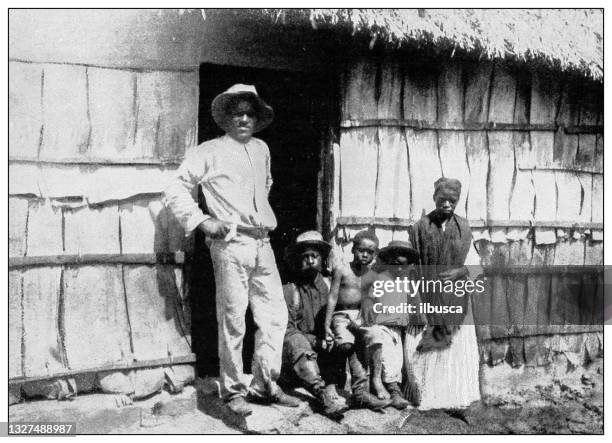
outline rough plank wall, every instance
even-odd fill
[[[17,155],[35,158],[38,154],[41,141],[43,123],[42,100],[42,92],[44,81],[42,65],[23,63],[9,63],[9,107],[11,114],[9,121],[9,156]]]
[[[530,122],[536,124],[554,124],[559,104],[559,83],[556,78],[535,73],[532,78],[530,117]],[[536,202],[534,218],[540,221],[555,219],[557,203],[557,192],[554,174],[553,170],[533,170],[533,178],[536,196]],[[544,168],[552,166],[554,158],[554,133],[550,131],[530,131],[532,148],[535,158],[535,165]],[[556,240],[555,230],[548,228],[538,228],[535,232],[536,244],[554,244]]]
[[[553,275],[551,283],[551,292],[555,295],[551,299],[550,314],[552,323],[558,324],[567,323],[559,328],[562,332],[570,332],[576,328],[571,325],[580,324],[581,275]],[[585,193],[578,173],[571,171],[555,171],[556,184],[558,193],[557,218],[563,220],[585,220],[581,214],[585,208],[583,204]],[[584,236],[584,230],[577,229],[572,232],[562,229],[556,229],[557,240],[554,261],[554,265],[583,264],[585,247]],[[565,82],[562,87],[560,107],[557,117],[557,123],[561,125],[575,125],[579,124],[581,107],[578,100],[580,88],[573,83]],[[554,157],[557,162],[569,168],[576,162],[579,145],[579,136],[558,131],[555,135]],[[592,297],[593,293],[584,293],[584,297]],[[590,205],[586,208],[590,210]]]
[[[424,211],[428,211],[432,201],[434,181],[442,175],[441,165],[438,152],[437,132],[429,130],[418,131],[413,129],[405,128],[411,183],[410,202],[411,218],[416,219],[420,218]],[[437,84],[439,72],[439,67],[432,65],[415,65],[406,67],[403,92],[404,102],[404,119],[414,119],[436,121],[438,114],[438,103]]]
[[[118,213],[121,227],[121,252],[128,253],[174,252],[187,249],[184,231],[168,207],[158,198],[151,199],[141,199],[128,201],[120,204]]]
[[[23,316],[22,331],[14,331],[23,337],[22,346],[23,376],[38,376],[49,375],[59,371],[68,369],[62,342],[62,338],[58,326],[61,280],[61,267],[34,268],[23,271],[23,290],[21,295],[23,310]]]
[[[525,317],[529,300],[534,297],[529,297],[527,290],[527,278],[524,276],[513,276],[507,278],[506,296],[507,302],[509,324],[513,326],[508,331],[518,336],[509,339],[509,353],[507,359],[514,368],[525,363],[524,342],[523,335],[526,335],[525,326]],[[512,266],[526,263],[531,259],[532,245],[532,238],[526,238],[521,240],[517,240],[509,243],[508,260],[508,264]]]
[[[182,229],[163,203],[160,194],[188,148],[197,141],[198,69],[188,71],[108,69],[83,65],[32,63],[10,61],[9,213],[9,251],[11,257],[75,254],[118,254],[172,252],[190,248]],[[175,266],[145,267],[147,275],[136,282],[127,282],[123,265],[65,265],[11,270],[10,291],[11,321],[11,377],[49,375],[60,370],[83,369],[156,356],[167,357],[170,349],[175,356],[188,354],[190,350],[188,311],[183,292],[182,271]],[[169,343],[149,342],[150,353],[140,352],[142,339],[134,341],[138,325],[152,325],[138,316],[143,314],[143,306],[160,329],[147,335]],[[151,384],[140,369],[130,376],[132,390],[137,383]],[[106,375],[99,382],[112,391],[115,376]],[[150,297],[171,300],[174,307],[168,311],[164,303],[152,303]],[[152,283],[155,290],[150,294],[143,289]],[[30,386],[29,391],[43,389]]]
[[[502,64],[449,62],[445,64],[413,63],[399,66],[382,61],[361,61],[344,74],[341,121],[352,121],[353,128],[342,128],[339,150],[341,167],[337,171],[339,215],[347,217],[397,217],[415,220],[433,208],[433,182],[441,176],[454,176],[463,181],[463,195],[456,211],[472,220],[495,220],[503,225],[504,220],[589,222],[602,220],[602,136],[537,130],[527,131],[453,131],[390,127],[385,125],[361,127],[354,121],[378,119],[418,120],[442,123],[477,123],[486,122],[524,124],[594,125],[601,121],[601,87],[587,84],[585,97],[575,92],[586,87],[574,79],[539,72],[520,71]],[[586,280],[593,288],[576,293],[576,283],[587,277],[557,277],[533,275],[490,278],[490,297],[474,307],[479,322],[489,324],[478,328],[482,358],[491,364],[508,362],[514,366],[544,364],[550,360],[551,346],[579,346],[549,335],[562,332],[571,334],[574,329],[558,326],[563,321],[580,324],[581,317],[599,298],[598,281]],[[600,230],[513,227],[489,226],[472,230],[485,265],[515,266],[599,263],[602,234]],[[355,232],[368,226],[339,226],[337,239],[346,260],[351,260],[350,241]],[[384,247],[398,228],[377,226],[375,230]],[[390,89],[402,87],[395,97],[403,100],[400,114]],[[593,350],[596,340],[589,334],[583,334]],[[405,150],[408,168],[402,166]],[[577,304],[588,309],[572,310]],[[585,319],[584,325],[592,325],[592,319]],[[398,195],[404,201],[398,206]],[[400,192],[392,187],[403,186]]]
[[[189,239],[185,238],[183,229],[159,196],[127,200],[119,203],[111,201],[103,205],[85,206],[79,202],[72,207],[59,201],[31,198],[9,197],[10,222],[9,227],[9,257],[72,254],[101,254],[175,252],[188,248]]]
[[[9,256],[14,257],[24,256],[26,251],[26,240],[27,224],[28,208],[29,204],[28,199],[22,198],[9,198],[9,242],[8,246],[9,250]]]
[[[512,189],[509,202],[510,220],[518,220],[533,219],[535,203],[535,192],[533,181],[532,169],[534,165],[529,132],[514,132],[512,136],[512,144],[514,148],[515,163]],[[514,109],[514,122],[521,124],[529,123],[530,101],[530,79],[528,74],[524,72],[516,72],[516,91]],[[514,227],[507,230],[506,238],[511,241],[522,240],[526,239],[529,233],[528,229]],[[522,164],[526,169],[521,169]]]
[[[152,143],[136,143],[136,135],[140,117],[138,95],[138,74],[132,71],[88,68],[87,73],[88,86],[87,91],[90,103],[89,114],[91,123],[90,146],[89,150],[93,158],[109,158],[118,157],[132,159],[140,157],[154,157],[149,150]]]
[[[10,139],[9,160],[16,180],[11,180],[9,192],[13,194],[31,194],[51,198],[80,195],[97,202],[149,192],[161,192],[160,184],[167,180],[176,166],[164,167],[163,163],[180,161],[186,149],[196,143],[199,79],[197,70],[186,72],[158,71],[146,72],[99,68],[76,65],[23,63],[13,60],[10,64]],[[141,166],[100,167],[99,164],[118,164],[122,163],[148,163]],[[86,167],[72,164],[76,163],[93,163]]]
[[[66,354],[66,369],[82,369],[112,363],[132,361],[131,334],[135,333],[130,324],[139,325],[137,317],[142,313],[136,307],[130,320],[126,308],[126,297],[130,297],[132,306],[147,305],[150,311],[159,310],[158,317],[168,323],[163,330],[157,329],[160,339],[167,338],[175,349],[174,355],[184,355],[189,352],[189,345],[176,349],[177,333],[186,344],[190,341],[189,321],[184,319],[188,312],[182,292],[182,271],[171,266],[149,268],[147,277],[135,282],[127,281],[122,265],[43,267],[11,272],[11,313],[11,342],[16,348],[23,334],[26,338],[24,359],[28,368],[35,368],[24,375],[47,375],[39,369],[45,365],[59,369],[57,356]],[[57,201],[17,198],[9,198],[11,226],[9,237],[11,257],[26,256],[49,256],[67,254],[105,254],[173,252],[188,248],[182,228],[163,204],[160,197],[92,207],[82,206],[76,208],[62,207]],[[170,310],[159,304],[151,304],[150,297],[173,299],[174,308]],[[39,346],[27,337],[39,337],[43,335],[54,342],[54,347]],[[23,314],[28,321],[21,324],[20,305],[24,302]],[[161,282],[153,294],[148,286],[157,281]],[[47,309],[49,305],[61,306],[60,311]],[[162,356],[167,356],[169,347],[164,345]],[[57,323],[63,325],[62,330],[56,330]],[[22,355],[20,343],[16,356]],[[40,358],[53,363],[39,363]],[[42,316],[47,320],[31,321]],[[147,323],[154,313],[149,311]],[[23,274],[23,290],[21,280]]]
[[[64,228],[64,249],[67,254],[94,254],[98,253],[117,254],[121,252],[119,236],[119,217],[116,203],[101,207],[92,208],[86,207],[73,209],[69,208],[64,209],[64,218],[63,222]]]
[[[509,220],[510,212],[509,206],[514,173],[513,133],[509,131],[489,131],[488,135],[489,151],[489,161],[487,191],[487,213],[488,219],[497,220]],[[501,64],[495,64],[493,71],[489,112],[489,121],[504,123],[513,123],[516,92],[516,83],[514,75]],[[506,230],[502,228],[491,228],[491,240],[495,243],[502,243],[506,241]]]
[[[386,61],[360,61],[347,69],[343,76],[342,121],[353,125],[341,129],[340,155],[345,164],[340,173],[340,216],[372,216],[372,191],[377,208],[385,206],[380,197],[387,191],[393,201],[395,194],[388,191],[393,160],[398,158],[398,143],[403,142],[395,133],[397,126],[375,125],[360,126],[359,122],[365,120],[419,120],[437,124],[491,123],[567,125],[594,124],[599,120],[598,111],[593,109],[581,110],[572,95],[562,91],[560,78],[545,73],[521,71],[503,64],[450,62],[437,64],[413,62],[402,66]],[[452,175],[462,179],[464,191],[456,211],[473,220],[575,221],[576,217],[563,209],[566,200],[557,203],[558,186],[571,188],[571,195],[584,194],[583,201],[594,193],[588,187],[602,172],[588,154],[596,149],[598,136],[564,134],[541,130],[523,131],[490,130],[486,131],[437,130],[404,128],[410,185],[403,192],[413,220],[432,208],[432,183],[439,177]],[[524,239],[529,230],[523,228],[491,229],[494,242]],[[553,228],[538,228],[536,244],[552,244],[557,240]],[[586,221],[590,204],[583,203],[577,217]],[[575,89],[583,87],[574,78],[564,80]],[[585,145],[581,155],[575,141],[584,136]],[[355,166],[359,159],[361,165],[376,165],[376,170]],[[582,168],[581,172],[564,173],[563,169]],[[593,95],[602,92],[596,85],[590,87]],[[398,112],[397,102],[400,98],[404,104]],[[575,116],[582,115],[580,119],[566,117],[568,112]],[[394,98],[391,89],[401,87]],[[558,147],[566,141],[570,144],[565,148]],[[490,233],[480,232],[484,239]]]
[[[124,286],[121,265],[97,265],[91,266],[65,267],[63,277],[63,296],[64,310],[61,319],[64,325],[63,335],[67,359],[71,369],[84,369],[102,366],[106,364],[128,363],[132,361],[130,320],[127,315],[124,294]]]
[[[488,137],[485,131],[471,131],[464,133],[469,172],[469,184],[467,197],[467,218],[471,220],[487,220],[487,181],[489,157]],[[465,103],[464,118],[466,123],[482,123],[488,120],[493,65],[489,63],[469,63],[464,66],[465,86]],[[475,241],[482,238],[489,239],[489,233],[487,229],[472,230]]]
[[[183,356],[190,353],[190,343],[189,332],[185,328],[185,323],[174,272],[171,266],[123,266],[126,302],[127,311],[130,319],[130,327],[134,356],[138,360],[144,360]]]
[[[438,135],[438,148],[443,176],[458,178],[462,183],[462,190],[460,199],[457,204],[456,211],[458,215],[466,217],[467,197],[470,193],[469,166],[467,162],[467,153],[464,134],[458,131],[440,131]],[[444,123],[460,122],[464,121],[464,104],[463,71],[462,66],[457,64],[445,64],[442,69],[438,82],[438,121]]]
[[[410,194],[410,181],[405,136],[404,132],[399,128],[380,127],[378,131],[378,150],[374,216],[381,217],[397,217],[404,218],[409,217],[409,201],[405,196]],[[390,63],[383,66],[380,75],[380,80],[377,118],[388,119],[399,119],[402,115],[402,106],[401,95],[397,94],[398,90],[402,91],[403,73],[401,65],[394,63]],[[381,243],[386,244],[394,239],[407,238],[407,231],[403,229],[386,228],[380,229],[377,234]]]
[[[62,208],[52,205],[50,201],[46,200],[37,200],[31,199],[29,203],[27,218],[26,236],[25,240],[27,247],[25,255],[29,256],[44,255],[54,255],[61,254],[64,248]]]
[[[366,128],[354,130],[341,130],[339,147],[340,159],[339,195],[340,215],[349,214],[364,214],[374,217],[377,176],[378,170],[373,167],[364,169],[361,164],[378,165],[378,132],[377,128]],[[364,62],[355,64],[354,69],[349,70],[345,73],[346,77],[342,83],[344,87],[341,106],[343,119],[359,119],[376,118],[378,114],[378,104],[376,94],[376,66]],[[350,261],[350,253],[351,245],[341,240],[334,254],[339,258]],[[344,230],[343,235],[346,240],[351,238],[361,229],[357,228]],[[352,190],[350,193],[344,190]]]
[[[42,99],[43,107],[43,134],[39,154],[36,158],[56,159],[71,158],[85,155],[89,149],[91,124],[90,122],[88,96],[88,67],[60,64],[45,66],[42,71],[43,79]]]
[[[23,279],[21,271],[9,271],[9,291],[8,295],[9,315],[9,344],[8,348],[9,370],[9,377],[19,377],[23,375],[22,355],[22,341],[23,329],[22,324],[23,320],[22,315],[22,283]]]

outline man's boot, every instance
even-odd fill
[[[404,409],[409,406],[409,402],[402,396],[401,390],[399,385],[397,382],[393,382],[386,385],[386,390],[390,393],[391,399],[391,403],[390,405],[399,410]]]
[[[279,387],[277,385],[275,392],[269,395],[261,395],[253,391],[249,391],[246,398],[249,402],[257,404],[267,405],[276,404],[281,406],[292,407],[298,407],[300,403],[296,398],[288,395]]]
[[[290,407],[298,407],[300,404],[299,400],[291,396],[286,394],[281,388],[277,386],[276,392],[270,397],[270,402],[281,406]]]
[[[326,391],[331,398],[335,400],[339,401],[344,404],[346,404],[346,399],[337,392],[335,384],[329,383],[325,388]]]
[[[318,405],[321,409],[321,413],[326,416],[330,418],[335,418],[340,416],[349,409],[348,405],[343,401],[336,395],[334,396],[332,391],[325,388],[319,388],[315,393]]]
[[[350,406],[356,409],[366,408],[374,411],[383,412],[384,408],[391,405],[392,399],[379,399],[374,395],[364,390],[359,392],[354,393],[352,402]]]
[[[252,414],[252,409],[247,403],[245,397],[241,396],[237,396],[229,400],[226,404],[227,408],[232,412],[242,417],[248,416]]]
[[[340,415],[348,409],[346,403],[341,401],[335,390],[329,390],[325,387],[325,383],[321,377],[315,355],[304,355],[294,364],[294,369],[295,373],[299,378],[302,384],[314,395],[323,414],[329,417],[335,417]]]

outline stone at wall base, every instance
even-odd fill
[[[123,429],[138,426],[150,428],[169,422],[173,417],[196,410],[197,406],[196,389],[192,386],[187,386],[181,393],[173,395],[163,392],[147,399],[122,406],[118,406],[120,396],[111,394],[93,394],[78,396],[70,401],[44,400],[27,402],[14,405],[9,408],[9,422],[70,422],[75,423],[76,434],[96,434],[121,433]]]

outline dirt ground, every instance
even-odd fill
[[[585,397],[580,393],[565,391],[561,399],[549,399],[546,406],[536,406],[527,404],[521,407],[510,407],[502,405],[485,405],[480,402],[474,403],[464,411],[415,411],[408,419],[399,432],[408,434],[421,433],[450,433],[485,434],[489,433],[500,434],[603,434],[603,396],[601,391]],[[542,395],[547,396],[546,389],[543,389]]]
[[[499,398],[495,404],[473,403],[468,409],[457,411],[434,410],[420,411],[413,409],[403,411],[389,410],[384,414],[363,410],[349,411],[341,421],[335,422],[312,412],[308,405],[298,412],[290,408],[268,407],[267,414],[271,412],[285,414],[286,422],[265,432],[289,434],[299,433],[354,434],[372,433],[377,434],[603,434],[603,372],[600,366],[582,377],[579,389],[558,382],[545,386],[538,386],[535,391],[525,393],[520,405]],[[153,433],[157,434],[172,433],[219,433],[226,434],[245,433],[244,429],[227,422],[221,414],[211,413],[210,396],[199,393],[198,410],[180,415],[158,426],[147,428],[135,426],[117,431],[123,433]]]
[[[400,433],[453,433],[484,434],[488,433],[501,434],[603,434],[603,410],[604,406],[603,383],[603,359],[598,359],[583,370],[581,375],[562,380],[556,379],[550,384],[537,385],[532,389],[514,392],[511,396],[502,396],[488,400],[486,404],[482,402],[473,403],[470,407],[462,411],[414,411],[401,428]]]
[[[375,433],[398,434],[603,434],[603,399],[599,403],[590,399],[571,398],[565,401],[553,402],[550,406],[513,408],[475,403],[465,411],[458,412],[437,410],[427,411],[414,410],[405,412],[401,427],[389,425],[382,429],[375,425],[369,426],[363,421],[359,430],[340,426],[323,417],[305,416],[298,425],[297,429],[278,430],[283,433]],[[198,410],[194,412],[185,414],[158,426],[148,428],[137,426],[116,431],[120,433],[140,434],[239,434],[244,432]],[[368,411],[361,411],[363,415],[370,415],[373,423],[379,421],[379,414]]]
[[[341,420],[334,421],[312,411],[311,396],[301,389],[291,393],[301,400],[298,408],[253,405],[253,414],[246,419],[238,418],[229,412],[218,395],[218,384],[214,378],[199,379],[181,393],[173,395],[163,393],[128,406],[118,407],[114,395],[100,394],[85,395],[68,402],[50,400],[23,402],[9,408],[10,421],[75,421],[80,433],[145,434],[238,434],[242,433],[285,434],[603,434],[603,358],[587,367],[548,378],[528,373],[519,376],[519,381],[503,378],[496,391],[494,383],[487,385],[486,402],[476,402],[466,409],[453,411],[445,410],[420,411],[415,409],[397,410],[388,407],[383,414],[362,409],[347,411]]]

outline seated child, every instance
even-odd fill
[[[378,399],[370,394],[367,384],[367,376],[364,369],[354,367],[360,363],[356,357],[361,349],[355,349],[356,335],[368,347],[380,343],[380,339],[373,335],[371,329],[362,327],[361,311],[362,291],[362,277],[368,272],[376,254],[378,246],[378,239],[372,231],[361,231],[353,238],[353,261],[347,266],[336,266],[332,273],[332,281],[328,299],[324,328],[324,334],[329,346],[350,355],[349,362],[353,379],[353,396],[359,406],[379,410],[390,404],[389,399]],[[356,380],[363,376],[366,380]]]
[[[395,288],[391,291],[380,291],[383,286],[382,282],[391,281],[395,282],[397,278],[404,280],[404,276],[414,280],[416,276],[414,265],[418,262],[418,254],[409,242],[399,241],[392,241],[388,246],[380,250],[376,270],[372,270],[363,277],[363,292],[368,294],[363,303],[363,314],[365,326],[373,322],[375,328],[379,331],[376,335],[381,337],[382,345],[371,352],[372,373],[371,378],[372,388],[379,398],[391,398],[391,406],[400,409],[406,408],[409,404],[402,395],[400,385],[402,380],[403,354],[402,333],[404,328],[410,325],[425,324],[425,318],[417,313],[399,312],[397,308],[409,303],[418,312],[418,304],[420,300],[416,292],[413,297],[410,286],[407,291],[403,285],[399,290]],[[385,307],[393,307],[393,310],[384,310]],[[375,292],[375,281],[378,288]],[[373,309],[377,303],[377,310]]]

